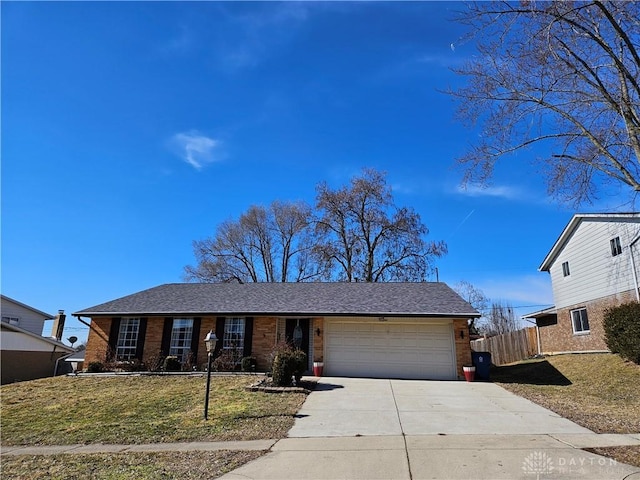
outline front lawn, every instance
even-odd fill
[[[511,365],[492,367],[491,379],[502,387],[553,411],[566,418],[597,433],[640,433],[640,366],[623,360],[619,356],[612,354],[567,354],[526,361]],[[612,456],[622,462],[640,466],[640,447],[622,447],[614,449],[602,449],[602,453],[608,452]]]
[[[203,413],[206,378],[198,376],[168,376],[66,377],[58,377],[5,385],[0,388],[2,406],[1,427],[3,445],[38,445],[108,443],[135,444],[165,442],[273,439],[284,437],[293,424],[295,415],[306,398],[304,393],[271,394],[245,391],[245,387],[257,379],[251,376],[216,376],[212,378],[208,421],[203,420]]]
[[[46,456],[3,456],[2,461],[2,478],[37,480],[97,479],[104,480],[122,480],[213,479],[223,475],[262,455],[265,452],[249,451],[219,451],[213,452],[133,453],[71,455],[67,454]]]

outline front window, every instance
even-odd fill
[[[126,361],[134,359],[136,355],[140,322],[140,318],[121,318],[116,351],[116,359],[119,361]]]
[[[2,316],[2,321],[11,325],[19,326],[19,317],[6,316]]]
[[[610,240],[610,244],[612,256],[616,256],[621,254],[622,253],[622,249],[620,239],[620,237],[616,237]]]
[[[239,362],[242,357],[244,349],[244,342],[245,322],[245,318],[232,318],[226,318],[222,348],[232,354],[234,359],[238,359]]]
[[[571,311],[572,324],[574,334],[580,334],[589,333],[590,330],[586,308],[583,308]]]
[[[191,350],[192,337],[193,333],[193,318],[174,318],[171,335],[170,351],[170,355],[175,356],[182,362],[185,362]]]
[[[569,264],[568,262],[563,262],[562,264],[563,276],[566,277],[570,275]]]

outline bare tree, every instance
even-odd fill
[[[189,280],[205,282],[217,282],[233,280],[244,282],[276,282],[305,281],[322,277],[323,273],[321,262],[316,261],[313,250],[310,207],[303,203],[287,203],[276,201],[267,208],[260,206],[253,206],[236,221],[230,220],[224,222],[218,227],[214,236],[193,242],[196,265],[185,267],[185,277]]]
[[[520,324],[516,316],[513,308],[511,304],[499,301],[492,303],[485,322],[481,325],[480,329],[487,334],[498,335],[521,329],[520,328]]]
[[[459,14],[458,21],[470,26],[477,41],[478,54],[455,72],[469,78],[468,86],[449,92],[460,99],[458,117],[469,125],[482,124],[481,138],[459,161],[465,169],[464,183],[486,184],[491,178],[496,162],[502,157],[509,157],[535,144],[543,144],[549,153],[544,160],[549,192],[559,198],[576,204],[594,198],[600,187],[608,184],[627,185],[633,195],[640,190],[640,1],[529,1],[516,2],[484,2],[470,3],[467,10]]]
[[[486,317],[488,313],[489,300],[486,296],[483,291],[473,285],[469,281],[462,280],[453,286],[453,290],[455,291],[484,317]],[[469,322],[469,328],[471,334],[479,334],[476,324],[479,319],[471,319]]]
[[[390,188],[386,183],[385,174],[372,169],[366,169],[361,176],[353,178],[350,185],[333,190],[324,182],[317,186],[317,203],[318,219],[315,226],[319,241],[318,250],[324,260],[332,265],[336,271],[335,275],[338,280],[374,282],[393,281],[421,281],[426,279],[432,267],[433,259],[447,253],[446,244],[442,242],[427,242],[424,238],[428,233],[427,227],[422,223],[419,215],[413,209],[395,206]]]

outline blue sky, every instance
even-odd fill
[[[447,241],[450,253],[438,262],[440,280],[452,285],[463,279],[482,289],[491,299],[511,302],[523,314],[553,303],[548,275],[536,270],[574,211],[547,198],[544,182],[533,163],[537,152],[524,152],[499,167],[491,188],[460,190],[461,175],[453,163],[478,133],[454,121],[454,100],[439,92],[464,81],[449,70],[475,54],[473,44],[459,41],[465,30],[449,20],[459,4],[447,2],[377,3],[69,2],[2,2],[2,293],[52,314],[63,308],[69,313],[163,283],[183,281],[183,267],[193,262],[191,241],[211,235],[222,220],[236,218],[252,204],[267,204],[277,199],[314,201],[316,183],[326,181],[337,188],[366,167],[387,171],[397,204],[415,207],[430,230],[429,239]],[[86,338],[88,330],[71,318],[64,334]]]

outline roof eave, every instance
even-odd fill
[[[33,312],[40,316],[45,317],[45,320],[51,320],[55,318],[55,316],[30,306],[24,303],[7,296],[1,293],[0,297],[1,297],[16,304]]]
[[[527,314],[522,316],[523,319],[530,318],[538,318],[550,315],[557,314],[557,310],[555,306],[552,306],[538,311]]]
[[[191,311],[169,312],[165,311],[155,312],[150,311],[140,312],[98,312],[86,311],[73,313],[72,315],[78,317],[101,317],[124,316],[138,316],[142,317],[151,316],[178,316],[182,315],[203,316],[259,316],[314,317],[342,317],[346,316],[363,317],[395,317],[450,318],[479,318],[483,315],[477,312],[450,313],[444,312],[333,312],[236,312],[207,312]]]
[[[556,241],[537,270],[542,271],[549,271],[551,265],[559,254],[568,239],[578,225],[587,214],[575,214],[565,227]]]
[[[581,222],[587,218],[595,219],[600,218],[638,218],[638,212],[630,212],[628,213],[578,213],[573,216],[558,238],[541,264],[538,269],[540,271],[548,271],[560,252],[564,247],[569,238]]]

